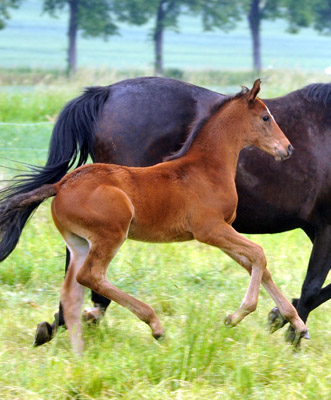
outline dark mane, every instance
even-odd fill
[[[307,100],[311,100],[322,103],[325,107],[331,105],[331,83],[314,83],[316,84],[311,84],[306,86],[302,89],[301,90],[304,96]]]
[[[201,119],[197,121],[199,122],[193,124],[194,128],[192,129],[183,145],[180,150],[173,154],[164,158],[163,161],[169,161],[177,159],[183,156],[187,153],[196,137],[205,125],[217,111],[218,111],[226,104],[231,101],[239,98],[247,93],[247,88],[243,87],[243,89],[238,93],[234,95],[225,96],[225,97],[211,107],[209,111],[209,115]]]

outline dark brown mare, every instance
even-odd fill
[[[313,84],[284,96],[264,101],[295,148],[294,155],[281,166],[259,150],[248,148],[241,151],[237,168],[236,183],[239,199],[236,219],[233,224],[236,230],[247,233],[274,233],[299,228],[304,230],[314,244],[300,298],[292,300],[301,318],[306,321],[310,312],[331,297],[331,284],[322,288],[331,265],[331,178],[331,84]],[[95,162],[113,163],[131,166],[148,166],[162,161],[164,157],[178,150],[185,141],[189,131],[199,119],[207,116],[210,109],[225,96],[197,86],[170,79],[154,77],[131,79],[108,86],[90,88],[81,96],[71,101],[62,111],[54,128],[47,164],[32,174],[18,189],[23,193],[33,190],[42,183],[51,183],[60,180],[72,165],[82,165],[90,154]],[[52,324],[44,322],[39,325],[36,337],[36,344],[41,344],[51,339],[56,326],[64,324],[61,307],[56,319]],[[15,246],[25,222],[34,208],[23,213],[21,222],[12,232],[12,246]],[[106,310],[109,300],[94,293],[91,300],[102,309]],[[286,323],[278,313],[273,311],[274,325],[279,327]]]
[[[4,248],[6,244],[6,232],[15,221],[18,213],[54,195],[52,214],[54,222],[64,239],[70,252],[70,263],[62,289],[61,298],[65,320],[74,350],[81,352],[83,348],[81,333],[81,307],[83,302],[85,286],[127,308],[149,325],[155,338],[163,336],[163,328],[152,307],[123,292],[108,281],[106,274],[109,264],[127,237],[132,239],[150,242],[174,242],[194,239],[221,249],[247,270],[251,276],[249,287],[239,308],[225,319],[226,325],[234,326],[256,309],[261,281],[277,305],[281,313],[291,324],[298,338],[309,336],[307,329],[294,307],[281,293],[273,282],[270,273],[267,269],[265,256],[262,248],[236,232],[231,225],[235,218],[238,199],[235,184],[236,167],[241,149],[249,145],[253,145],[273,155],[276,160],[287,159],[292,153],[293,148],[262,101],[256,97],[260,89],[260,81],[256,80],[251,90],[244,89],[235,96],[222,99],[213,109],[209,117],[201,121],[191,133],[183,148],[175,155],[168,157],[168,161],[147,168],[127,167],[110,164],[94,164],[81,167],[68,174],[59,183],[42,185],[29,193],[19,194],[8,199],[6,206],[0,214],[0,226],[4,236]]]

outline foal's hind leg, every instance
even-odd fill
[[[64,237],[67,243],[71,253],[70,262],[61,291],[61,300],[65,323],[69,333],[73,349],[79,353],[83,352],[83,345],[80,314],[84,298],[84,287],[77,282],[76,278],[77,274],[84,262],[88,253],[89,246],[87,241],[71,233],[65,233]]]
[[[101,295],[110,299],[127,308],[143,321],[151,327],[153,336],[157,339],[164,334],[162,326],[152,307],[138,300],[122,291],[107,280],[106,273],[108,265],[127,236],[122,233],[106,230],[99,230],[98,234],[94,234],[91,243],[91,248],[84,263],[77,276],[77,281],[81,284],[88,287],[92,290]]]

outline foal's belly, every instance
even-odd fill
[[[146,242],[159,243],[181,242],[186,241],[193,240],[194,238],[192,232],[182,231],[178,229],[155,229],[155,227],[151,227],[148,229],[147,227],[137,226],[133,223],[130,227],[128,234],[128,238],[134,240]]]

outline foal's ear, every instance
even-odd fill
[[[252,88],[249,92],[248,97],[248,101],[251,103],[253,103],[255,100],[260,90],[261,79],[256,79],[254,83]]]

